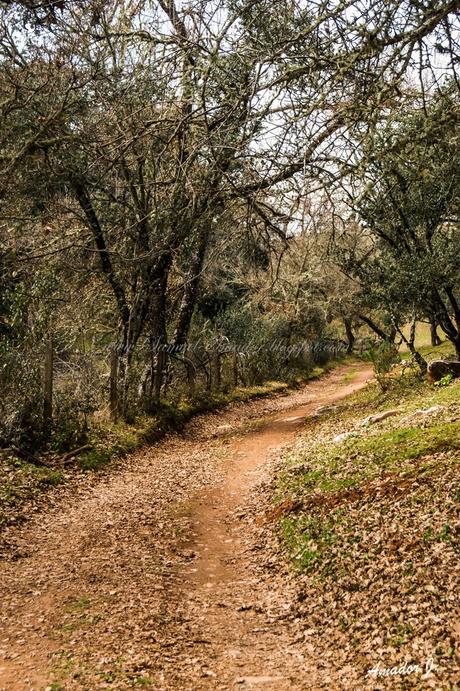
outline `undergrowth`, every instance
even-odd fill
[[[309,380],[316,379],[337,365],[336,361],[302,375],[297,375],[286,382],[270,381],[262,385],[246,387],[239,387],[227,393],[216,392],[204,394],[192,401],[185,400],[174,403],[163,403],[156,417],[140,417],[131,424],[121,421],[115,423],[98,421],[90,424],[85,439],[78,443],[90,447],[61,465],[60,460],[68,449],[52,448],[44,459],[49,467],[38,467],[11,454],[4,453],[0,461],[0,527],[15,519],[26,505],[51,488],[56,488],[77,472],[106,472],[113,461],[118,460],[148,444],[156,443],[167,431],[180,431],[193,416],[219,409],[231,404],[284,392],[297,388]]]

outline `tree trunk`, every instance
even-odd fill
[[[434,320],[439,326],[446,336],[454,345],[456,348],[456,340],[460,337],[459,330],[453,321],[441,295],[438,289],[434,288],[432,291],[431,300],[431,311],[433,314]]]
[[[396,331],[398,332],[402,340],[407,346],[414,360],[417,364],[422,374],[426,374],[428,367],[428,365],[426,361],[423,357],[418,351],[415,346],[416,326],[416,319],[414,318],[411,324],[410,333],[410,337],[411,338],[407,339],[400,328],[395,326]]]
[[[453,342],[456,352],[457,357],[460,361],[460,333],[458,336]]]
[[[126,352],[118,356],[118,407],[120,416],[126,419],[128,404],[129,379],[131,360],[131,354]]]
[[[192,400],[194,398],[196,391],[196,372],[195,368],[191,362],[187,360],[186,365],[187,382],[188,386],[189,396]]]
[[[164,344],[160,344],[156,357],[156,363],[154,375],[153,386],[153,401],[155,408],[160,404],[162,384],[163,384],[166,362],[166,354],[164,348],[161,346]]]
[[[158,407],[160,403],[162,387],[165,380],[165,376],[168,362],[167,343],[166,320],[166,295],[168,275],[170,264],[170,257],[165,255],[162,262],[158,265],[156,279],[152,286],[152,298],[150,308],[150,338],[152,351],[151,355],[155,365],[153,377],[153,386],[151,406],[152,413]]]
[[[204,367],[206,379],[206,383],[205,387],[207,392],[211,392],[213,383],[212,361],[212,357],[206,353],[206,362],[204,363]]]
[[[347,318],[343,318],[346,333],[347,343],[347,348],[346,353],[350,355],[353,351],[355,340],[355,336],[353,332],[352,327],[351,320]]]
[[[187,340],[191,322],[199,290],[200,278],[207,246],[208,234],[207,228],[204,226],[199,229],[195,250],[192,256],[190,269],[185,280],[176,328],[172,340],[175,348],[183,347]]]
[[[430,326],[431,344],[434,348],[435,347],[440,345],[442,341],[437,332],[437,324],[435,320],[430,320]]]
[[[359,319],[369,327],[373,331],[383,340],[388,342],[393,343],[396,335],[396,331],[395,327],[392,327],[389,334],[385,333],[379,326],[368,317],[363,315],[359,315]]]
[[[420,353],[416,350],[414,346],[409,346],[410,351],[415,361],[419,367],[420,371],[424,374],[427,372],[428,366],[427,362],[426,361]]]

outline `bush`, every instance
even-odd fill
[[[391,380],[390,374],[395,365],[400,362],[400,357],[396,346],[392,343],[385,341],[380,344],[376,347],[369,349],[368,354],[369,358],[372,362],[376,379],[383,391],[388,390]]]

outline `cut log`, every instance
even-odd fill
[[[428,378],[430,382],[436,382],[440,380],[445,376],[451,374],[455,378],[460,377],[460,361],[434,360],[428,364]]]
[[[389,417],[399,414],[400,410],[390,410],[375,414],[367,417],[361,422],[361,426],[368,426],[379,422]]]
[[[336,411],[337,410],[337,406],[333,405],[326,405],[319,407],[314,413],[315,416],[320,416],[329,414]]]
[[[91,444],[87,444],[85,445],[80,447],[69,452],[64,455],[59,459],[60,463],[64,463],[68,462],[77,456],[86,451],[88,451],[92,449],[92,445]]]

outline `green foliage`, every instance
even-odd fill
[[[435,386],[440,387],[445,387],[450,385],[454,378],[452,374],[453,373],[448,373],[448,374],[444,376],[438,381],[434,383]]]
[[[91,600],[86,594],[72,601],[69,605],[69,609],[73,611],[80,612],[86,610],[91,607]]]
[[[453,422],[432,425],[426,428],[416,427],[406,427],[389,431],[346,445],[348,449],[358,458],[362,456],[368,457],[370,462],[370,468],[375,464],[379,467],[386,467],[390,469],[397,468],[406,461],[419,458],[444,451],[460,449],[460,423]]]
[[[134,679],[134,683],[136,686],[149,687],[150,687],[154,685],[152,681],[148,678],[144,676],[138,676]]]
[[[56,470],[45,470],[39,478],[39,483],[40,487],[44,487],[51,486],[55,487],[65,481],[65,477],[62,471]]]
[[[94,471],[99,470],[110,462],[114,452],[110,449],[96,449],[84,454],[78,459],[78,463],[82,470],[89,471]]]
[[[413,314],[434,318],[449,339],[455,343],[460,327],[455,318],[460,280],[460,261],[456,250],[460,237],[460,168],[458,128],[458,90],[455,84],[448,82],[431,98],[424,111],[416,107],[404,114],[395,113],[369,143],[369,160],[361,179],[362,194],[356,201],[355,206],[365,230],[351,255],[344,250],[342,261],[359,281],[369,307],[381,310],[402,325]]]
[[[390,382],[390,374],[395,365],[399,363],[400,357],[397,347],[392,343],[385,341],[375,347],[369,350],[367,354],[373,364],[375,376],[382,390],[385,391],[389,388]]]

